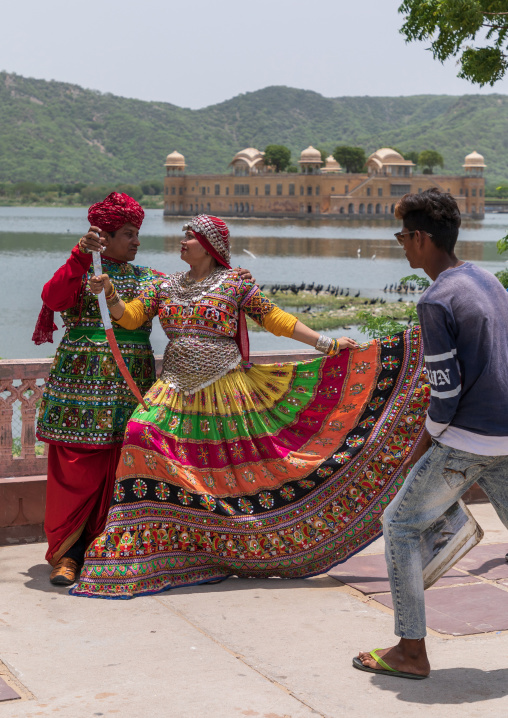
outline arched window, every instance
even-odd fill
[[[372,214],[373,212],[373,206],[370,202],[367,207],[367,212],[368,214]]]
[[[211,206],[210,203],[207,203],[207,211],[209,214],[211,210]]]
[[[365,213],[365,207],[364,203],[360,203],[359,208],[359,214],[361,214]]]
[[[240,213],[243,213],[244,211],[244,204],[242,201],[240,204]]]
[[[395,208],[395,204],[392,204],[390,209],[390,213],[393,214],[394,214]]]
[[[342,205],[339,210],[339,213],[342,214],[344,213],[344,208]]]
[[[379,204],[376,204],[375,212],[376,214],[380,214],[381,212],[381,204],[377,203]]]
[[[350,214],[354,214],[354,204],[352,203],[351,202],[348,206],[348,213]]]

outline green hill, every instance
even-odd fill
[[[74,182],[139,182],[148,178],[163,177],[165,155],[176,149],[184,154],[190,173],[226,172],[234,153],[248,145],[263,149],[269,143],[286,144],[292,150],[293,162],[298,159],[300,151],[311,144],[330,151],[338,144],[361,145],[368,154],[382,146],[394,146],[403,151],[436,149],[444,156],[444,172],[459,173],[466,154],[474,149],[484,155],[488,166],[487,183],[493,185],[508,181],[508,96],[496,95],[384,97],[358,97],[326,98],[314,92],[284,87],[269,87],[259,91],[243,94],[222,103],[198,110],[184,109],[168,103],[140,101],[84,89],[76,85],[32,79],[0,72],[0,181]]]

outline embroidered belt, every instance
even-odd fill
[[[104,328],[88,327],[80,327],[69,329],[66,336],[69,342],[76,342],[80,340],[85,339],[95,344],[107,344],[106,334]],[[144,331],[131,330],[114,328],[114,333],[118,343],[127,343],[150,344],[150,334]]]

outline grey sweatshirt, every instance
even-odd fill
[[[491,273],[469,262],[442,272],[422,296],[416,307],[421,325],[426,367],[431,387],[431,398],[427,421],[427,430],[442,443],[469,452],[484,455],[508,455],[508,292]]]

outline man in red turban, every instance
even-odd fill
[[[66,262],[45,285],[42,292],[43,306],[33,338],[36,343],[52,342],[54,310],[61,313],[66,332],[56,352],[40,408],[37,429],[37,438],[49,444],[45,529],[49,544],[46,558],[53,567],[50,579],[56,585],[72,585],[82,563],[87,545],[102,531],[108,510],[126,422],[137,403],[120,373],[107,342],[96,297],[88,290],[88,279],[93,272],[91,251],[102,248],[104,271],[113,276],[117,291],[124,299],[134,299],[159,273],[151,269],[132,265],[140,244],[138,235],[144,216],[143,208],[129,195],[113,192],[103,201],[90,206],[88,217],[91,229],[77,243]],[[155,380],[153,352],[150,343],[151,322],[147,321],[140,329],[130,332],[113,323],[119,348],[141,392],[145,393]]]

